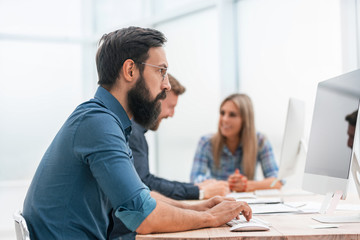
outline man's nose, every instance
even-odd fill
[[[171,89],[171,85],[169,81],[168,75],[166,75],[163,81],[161,86],[161,90],[170,91]]]

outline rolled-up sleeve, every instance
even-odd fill
[[[121,206],[115,210],[115,214],[123,223],[130,231],[135,231],[138,227],[145,219],[156,207],[156,201],[150,195],[148,189],[143,189],[137,196]]]

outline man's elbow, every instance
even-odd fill
[[[149,234],[154,232],[153,229],[149,223],[145,220],[145,222],[144,220],[136,230],[137,233],[140,234]]]

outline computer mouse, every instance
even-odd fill
[[[246,222],[248,223],[243,223],[237,224],[231,227],[230,230],[231,231],[235,232],[248,231],[266,231],[270,229],[269,227],[263,224],[250,222]]]

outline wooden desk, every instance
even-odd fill
[[[208,228],[183,232],[141,235],[137,235],[136,240],[163,239],[200,239],[214,239],[218,240],[229,239],[263,239],[261,240],[269,239],[273,240],[296,239],[296,240],[303,239],[318,239],[360,239],[360,223],[336,223],[340,228],[314,229],[309,226],[322,224],[312,219],[313,216],[316,216],[320,214],[280,214],[278,215],[257,215],[255,216],[271,223],[272,225],[269,231],[249,232],[230,232],[229,227],[225,225],[217,228]],[[284,197],[285,201],[293,200],[294,201],[321,201],[323,197],[319,196],[295,196],[291,197]],[[355,214],[355,212],[347,211],[338,211],[335,213],[339,215],[348,214]],[[346,200],[346,203],[350,203],[354,201]],[[360,202],[356,196],[356,203]]]

